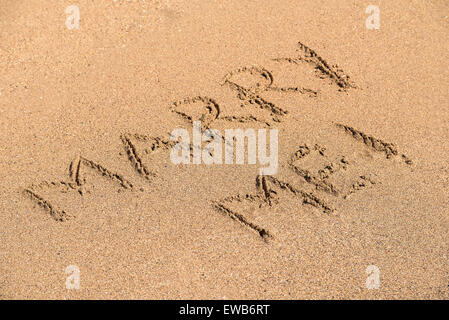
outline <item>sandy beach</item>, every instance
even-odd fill
[[[293,1],[77,0],[28,1],[3,0],[0,9],[0,299],[448,299],[449,167],[449,2],[442,0],[353,1],[321,0]],[[242,163],[225,163],[226,138],[217,139],[224,156],[204,151],[205,141],[194,147],[194,124],[200,123],[200,133],[213,129],[223,134],[230,128],[278,134],[266,147],[277,148],[274,173],[261,172],[261,138],[258,134],[256,163],[250,163],[251,151]],[[173,163],[174,129],[184,129],[190,136],[185,163]],[[205,163],[215,155],[222,163]],[[195,164],[195,151],[201,156]]]

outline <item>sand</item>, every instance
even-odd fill
[[[299,1],[117,1],[7,0],[0,3],[0,229],[0,299],[448,299],[449,84],[449,6],[447,1]],[[258,176],[260,165],[174,165],[170,160],[169,134],[177,127],[192,130],[192,121],[200,119],[209,127],[222,131],[229,128],[279,129],[279,169],[274,176]],[[367,30],[365,8],[372,3],[380,8],[380,30]],[[80,9],[80,29],[67,29],[65,8],[75,3]],[[79,289],[68,289],[66,267],[73,265],[79,270]],[[368,266],[378,268],[378,289],[367,286]]]

